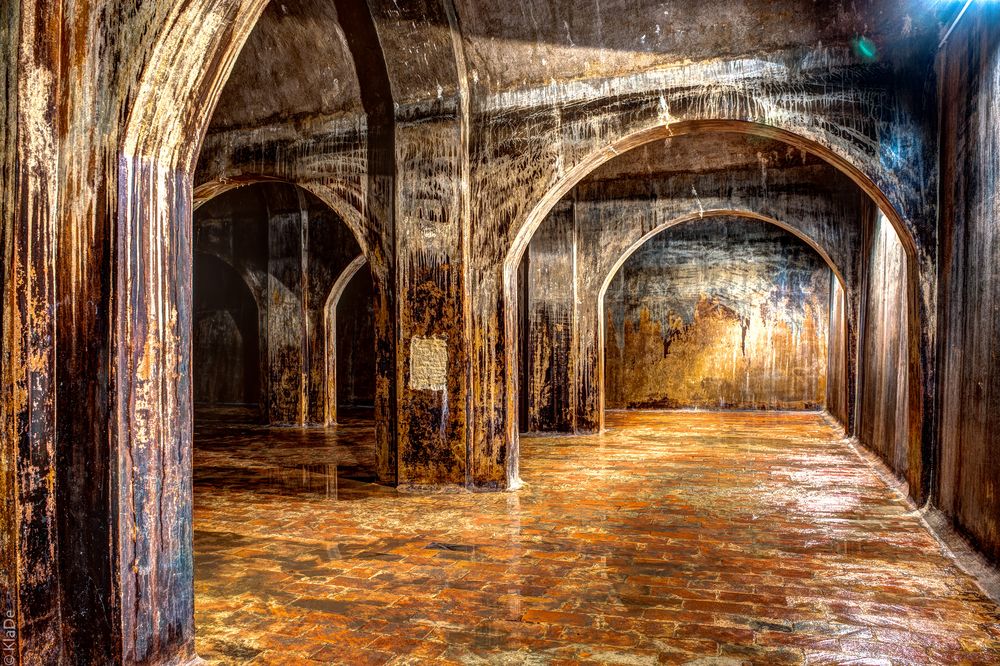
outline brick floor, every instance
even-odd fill
[[[945,557],[900,496],[886,487],[818,414],[632,412],[609,414],[609,432],[601,436],[523,437],[521,451],[524,488],[514,493],[413,496],[371,484],[372,428],[356,418],[334,431],[254,428],[201,423],[196,431],[195,534],[197,649],[209,663],[489,664],[741,664],[819,664],[1000,663],[1000,610]]]

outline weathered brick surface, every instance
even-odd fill
[[[1000,659],[1000,611],[949,561],[903,500],[816,414],[631,412],[609,414],[610,431],[602,436],[524,437],[522,453],[525,488],[515,493],[407,495],[370,483],[374,451],[370,421],[350,420],[334,432],[202,425],[196,437],[195,488],[196,611],[199,654],[212,663],[518,663],[686,663],[706,656],[741,663],[997,663]]]

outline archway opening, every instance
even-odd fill
[[[257,301],[247,284],[235,269],[215,254],[196,253],[193,274],[194,295],[193,300],[192,338],[193,397],[197,420],[199,412],[233,410],[243,419],[252,423],[261,419],[261,368],[260,315]]]
[[[266,181],[228,190],[200,206],[195,213],[194,329],[195,405],[257,403],[260,424],[307,427],[337,424],[338,398],[347,405],[372,406],[375,380],[373,317],[375,283],[360,245],[354,233],[326,203],[301,187],[284,182]],[[239,364],[221,355],[231,355],[236,347],[243,351]],[[250,363],[250,349],[258,350],[256,363]]]
[[[253,585],[256,598],[289,601],[273,572],[275,565],[267,553],[281,553],[280,570],[297,571],[289,562],[299,557],[309,559],[308,548],[273,529],[275,522],[341,500],[349,500],[385,490],[377,484],[374,408],[376,339],[374,331],[374,281],[355,233],[323,200],[295,184],[270,180],[228,190],[199,206],[194,215],[194,250],[192,340],[192,373],[195,414],[193,450],[195,597],[198,654],[209,659],[222,659],[248,650],[230,636],[228,618],[245,604],[233,595],[232,571],[241,571],[237,585]],[[247,515],[269,516],[271,523],[247,524]],[[273,621],[268,608],[256,608],[263,621]]]
[[[507,336],[521,343],[507,346],[510,384],[517,385],[507,404],[520,406],[517,431],[596,432],[604,428],[605,340],[611,329],[604,317],[603,294],[617,271],[642,244],[674,223],[726,215],[759,220],[791,232],[827,265],[826,300],[810,307],[825,314],[810,325],[822,330],[822,351],[816,346],[813,355],[826,377],[812,383],[812,397],[790,401],[715,396],[715,408],[807,407],[829,411],[847,432],[888,461],[899,476],[919,487],[923,462],[920,438],[923,404],[920,315],[913,241],[872,183],[844,160],[798,136],[748,123],[727,121],[718,126],[682,122],[678,128],[642,132],[621,142],[627,151],[610,150],[587,161],[590,173],[577,166],[535,209],[545,214],[522,227],[505,265]],[[681,406],[662,394],[631,397],[631,407]],[[891,310],[898,335],[889,336],[889,325],[875,326]],[[665,318],[658,322],[661,337],[678,336]],[[624,323],[619,322],[615,338],[624,346]],[[670,345],[659,341],[661,358]],[[878,251],[891,241],[892,252]],[[742,330],[737,350],[744,347]],[[706,408],[710,401],[690,406]]]
[[[376,395],[375,376],[375,359],[371,349],[371,341],[375,338],[373,278],[364,255],[359,255],[341,273],[331,290],[325,306],[324,322],[326,339],[326,425],[333,425],[354,417],[373,419]]]
[[[282,583],[308,587],[314,574],[305,563],[336,556],[320,553],[312,533],[324,526],[317,516],[345,514],[347,501],[385,492],[396,482],[395,389],[391,358],[395,351],[395,335],[388,317],[393,300],[391,231],[371,211],[369,173],[377,151],[392,149],[370,138],[378,124],[368,103],[383,82],[372,82],[369,70],[379,51],[368,7],[297,0],[279,3],[260,3],[263,9],[226,81],[214,81],[211,118],[204,118],[197,137],[198,165],[193,181],[194,249],[228,256],[260,303],[261,375],[260,420],[256,423],[194,421],[193,477],[196,649],[207,660],[304,659],[306,652],[277,650],[265,637],[248,641],[234,635],[232,619],[239,612],[246,626],[286,626],[317,610],[287,595]],[[317,524],[293,533],[287,522],[306,515],[317,517]],[[242,600],[232,594],[234,587],[247,593]]]
[[[816,251],[796,236],[768,222],[735,217],[715,216],[678,223],[650,237],[624,260],[602,294],[604,407],[610,410],[643,409],[758,410],[792,411],[828,408],[830,340],[833,327],[845,327],[847,322],[830,317],[835,285],[841,286],[832,269]]]

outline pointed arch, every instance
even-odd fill
[[[571,167],[538,199],[514,233],[501,267],[502,328],[504,340],[517,340],[518,299],[517,272],[521,259],[535,232],[556,204],[586,177],[607,162],[630,150],[654,141],[692,134],[729,133],[747,134],[780,141],[790,146],[817,156],[852,180],[886,217],[898,236],[906,254],[906,288],[908,308],[909,390],[910,417],[908,438],[911,448],[923,462],[920,485],[912,490],[918,501],[924,498],[929,485],[930,459],[933,454],[933,426],[926,417],[933,399],[933,387],[928,384],[934,362],[933,335],[925,326],[925,320],[933,310],[934,296],[933,291],[921,287],[921,263],[916,239],[890,198],[858,164],[865,163],[817,141],[783,128],[752,121],[725,119],[701,119],[663,123],[637,130],[590,152]],[[508,454],[506,462],[507,484],[512,488],[519,486],[518,443],[518,345],[503,345],[503,394],[501,398],[505,414],[503,436]]]
[[[340,299],[348,285],[358,272],[368,264],[366,256],[362,253],[352,261],[339,275],[326,299],[324,307],[325,353],[325,425],[335,425],[337,421],[337,338],[336,334],[337,322],[337,309]]]

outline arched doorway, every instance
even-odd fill
[[[257,301],[248,285],[234,268],[216,256],[199,252],[195,254],[193,282],[194,286],[192,337],[193,396],[195,409],[233,407],[247,410],[250,420],[260,419],[261,375],[260,315]]]
[[[846,327],[844,319],[834,322],[830,316],[835,284],[842,289],[842,278],[826,258],[798,236],[768,221],[710,213],[703,217],[670,223],[644,238],[620,259],[602,287],[599,307],[603,336],[601,368],[604,407],[608,409],[664,409],[813,411],[828,408],[830,333],[833,327]]]
[[[337,363],[336,335],[331,336],[329,315],[359,269],[365,267],[368,288],[356,305],[364,311],[358,317],[370,323],[374,297],[367,261],[354,230],[322,200],[298,186],[279,181],[267,180],[235,189],[223,189],[219,195],[202,203],[195,212],[195,252],[203,266],[226,266],[241,280],[247,293],[242,295],[225,292],[231,280],[217,279],[210,270],[195,271],[195,293],[213,294],[216,300],[250,297],[260,305],[256,324],[260,337],[259,390],[263,423],[304,426],[336,422],[330,418],[331,370]],[[361,372],[374,373],[374,344],[371,330],[358,347],[362,352]],[[225,390],[226,378],[216,375],[217,386],[196,386],[195,395]],[[196,317],[194,347],[196,352],[204,347]],[[362,385],[373,386],[374,377],[357,378]]]
[[[647,163],[641,184],[618,185],[617,203],[602,207],[592,204],[595,173],[621,171],[613,165],[631,154],[610,150],[595,157],[591,174],[571,173],[572,186],[566,182],[562,201],[546,194],[541,205],[546,206],[545,228],[562,218],[573,235],[564,245],[574,258],[562,263],[572,270],[552,282],[563,284],[562,319],[571,330],[570,365],[577,367],[564,381],[577,402],[571,429],[586,432],[600,428],[602,378],[598,371],[603,345],[596,342],[605,332],[604,326],[588,324],[597,318],[597,287],[587,275],[594,272],[594,265],[606,267],[598,281],[613,272],[610,266],[636,242],[673,220],[704,217],[723,212],[774,220],[812,240],[811,245],[835,260],[844,278],[841,313],[847,324],[843,339],[835,335],[848,360],[837,363],[837,373],[845,376],[845,389],[830,401],[850,434],[859,432],[855,417],[885,419],[906,413],[906,443],[892,445],[909,451],[909,463],[895,470],[917,489],[923,477],[923,450],[919,431],[923,371],[917,351],[924,339],[918,316],[924,306],[917,302],[917,269],[909,237],[902,225],[877,205],[885,200],[858,171],[824,148],[809,149],[810,142],[777,129],[728,121],[717,123],[684,123],[666,138],[652,130],[656,143],[637,143],[642,147],[686,140],[690,144],[705,143],[725,134],[775,146],[778,153],[792,155],[813,171],[805,181],[774,181],[772,165],[761,162],[741,176],[728,167],[718,172],[731,174],[722,179],[710,176],[711,162],[695,166],[690,174],[667,181],[649,176]],[[903,314],[904,343],[908,348],[901,357],[906,377],[865,374],[859,366],[859,355],[881,346],[880,332],[871,329],[869,311],[881,295],[889,293],[903,295],[892,311]],[[875,294],[872,285],[879,261],[870,254],[876,226],[891,233],[902,257],[894,283]],[[516,242],[506,265],[505,305],[508,337],[525,336],[523,321],[517,322],[524,285],[517,277],[525,263],[512,264],[518,246]],[[898,408],[859,409],[872,393],[881,391],[885,382],[905,387],[906,399],[899,399]],[[507,345],[509,378],[524,372],[523,356],[517,361],[517,345]],[[534,234],[528,244],[549,243],[549,251],[556,246]],[[532,271],[546,271],[531,255]],[[517,404],[524,392],[511,397],[508,404]],[[870,447],[880,451],[881,443],[871,442]],[[694,155],[714,154],[710,148]],[[669,154],[659,154],[660,160],[671,159]],[[843,181],[831,189],[824,184]],[[517,242],[525,241],[525,227]],[[538,397],[532,388],[528,400]]]
[[[371,291],[371,276],[364,255],[359,255],[339,275],[328,296],[324,308],[324,320],[326,355],[326,371],[325,421],[328,426],[337,423],[340,406],[374,406],[374,356],[365,353],[365,344],[373,338],[373,319]]]

